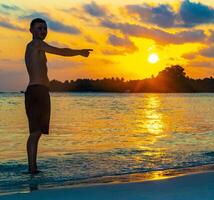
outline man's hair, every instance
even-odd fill
[[[40,18],[36,18],[32,20],[30,26],[31,29],[36,23],[45,23],[46,25],[46,21]]]

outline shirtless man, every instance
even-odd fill
[[[29,124],[29,131],[30,133],[27,142],[27,149],[28,159],[29,173],[34,174],[38,173],[39,171],[37,168],[36,159],[37,161],[37,149],[39,140],[42,134],[49,134],[50,108],[49,82],[47,72],[47,61],[45,53],[49,53],[64,56],[73,56],[80,55],[88,58],[90,52],[93,49],[86,49],[76,50],[68,48],[60,48],[54,47],[50,45],[43,41],[46,37],[47,33],[47,24],[43,19],[37,18],[31,21],[30,27],[30,31],[32,34],[33,38],[31,42],[27,44],[25,55],[25,61],[27,69],[29,76],[29,83],[25,93],[25,106]]]

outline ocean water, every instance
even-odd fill
[[[38,167],[43,172],[33,177],[27,174],[26,142],[28,135],[28,126],[24,106],[24,95],[20,93],[0,93],[0,194],[29,191],[49,187],[61,186],[70,184],[74,185],[85,181],[89,183],[93,179],[102,180],[103,177],[113,177],[128,174],[142,173],[170,169],[177,169],[210,164],[214,164],[214,94],[129,94],[107,93],[51,93],[52,111],[51,115],[50,134],[42,136],[39,144],[38,159]]]

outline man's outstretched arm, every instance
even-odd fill
[[[35,46],[36,44],[36,48],[39,48],[37,49],[42,50],[48,53],[64,56],[73,56],[80,55],[86,57],[88,57],[91,50],[92,51],[94,50],[92,49],[82,49],[78,50],[67,48],[60,48],[52,46],[44,42],[45,41],[37,40]]]

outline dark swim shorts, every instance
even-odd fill
[[[45,86],[41,85],[32,85],[28,86],[26,91],[25,94],[25,106],[26,112],[28,119],[29,125],[29,129],[30,133],[36,132],[37,131],[41,131],[42,134],[49,134],[50,111],[50,101],[49,88]]]

